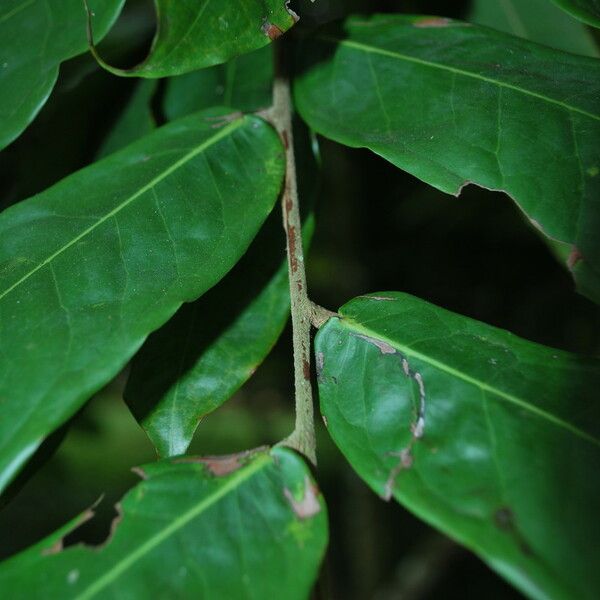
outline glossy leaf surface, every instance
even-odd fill
[[[0,420],[0,481],[3,486],[51,430],[70,417],[92,393],[114,376],[140,346],[149,333],[164,323],[183,302],[194,300],[223,277],[244,252],[272,208],[280,190],[284,167],[281,143],[274,130],[255,116],[232,120],[203,112],[166,126],[129,147],[73,175],[43,193],[6,210],[0,216]]]
[[[551,0],[557,5],[567,12],[584,22],[596,27],[600,27],[600,0]]]
[[[296,22],[295,14],[287,7],[287,2],[283,0],[223,0],[216,2],[209,0],[180,0],[176,3],[169,0],[155,0],[157,9],[157,31],[148,57],[139,66],[126,70],[111,67],[98,58],[106,68],[119,75],[154,78],[178,75],[224,63],[235,57],[262,48],[291,28]]]
[[[595,526],[600,484],[597,474],[600,463],[600,405],[597,392],[600,385],[600,362],[531,343],[507,332],[452,313],[405,294],[387,292],[355,299],[340,309],[341,318],[332,318],[317,334],[316,347],[321,408],[332,437],[360,476],[382,497],[396,499],[426,521],[466,545],[527,594],[537,598],[595,598],[600,590],[600,567]]]
[[[351,18],[345,23],[343,32],[329,31],[303,46],[304,72],[295,88],[296,104],[303,118],[319,133],[352,147],[368,147],[401,168],[445,192],[458,195],[464,185],[471,183],[508,193],[536,227],[549,237],[572,247],[574,263],[584,262],[597,280],[600,276],[600,137],[600,61],[560,52],[488,29],[436,17],[379,16],[368,19]]]
[[[195,597],[208,599],[241,598],[275,598],[304,600],[309,596],[327,541],[327,517],[324,502],[303,461],[289,450],[276,449],[271,452],[261,451],[248,456],[184,459],[154,463],[139,470],[145,479],[125,496],[119,507],[120,516],[108,541],[101,547],[72,546],[62,551],[59,544],[63,536],[77,525],[76,521],[33,547],[0,565],[0,588],[13,599],[139,597],[166,598]]]
[[[259,50],[234,58],[225,64],[203,69],[169,79],[166,84],[164,100],[164,112],[168,120],[172,120],[212,106],[228,106],[244,112],[252,112],[269,107],[272,101],[273,59],[271,46],[267,46]]]
[[[546,0],[528,0],[524,2],[520,0],[474,0],[468,20],[473,23],[480,24],[565,51],[590,56],[598,56],[598,49],[588,28],[578,20],[571,18],[563,11]]]
[[[6,146],[20,134],[34,118],[46,101],[57,79],[60,63],[88,49],[86,34],[86,15],[81,0],[3,0],[0,6],[0,149]],[[121,10],[124,0],[94,0],[90,2],[95,14],[93,21],[98,40],[103,37]]]

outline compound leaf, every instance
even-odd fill
[[[600,60],[560,52],[497,31],[437,17],[380,16],[348,19],[340,31],[324,32],[302,49],[304,72],[295,85],[295,100],[302,117],[319,133],[352,147],[366,147],[442,191],[457,195],[468,182],[508,193],[543,234],[571,247],[570,265],[577,279],[583,264],[590,278],[600,282],[600,143]],[[595,286],[580,280],[583,293]]]
[[[395,498],[420,517],[467,546],[528,595],[538,598],[596,598],[600,589],[600,559],[596,551],[597,537],[589,524],[595,522],[600,485],[597,474],[600,463],[600,406],[597,393],[600,383],[600,360],[583,358],[526,341],[507,332],[452,313],[405,294],[387,292],[355,299],[340,309],[340,318],[332,318],[317,334],[316,347],[321,408],[331,436],[361,477],[383,498]]]
[[[70,417],[90,395],[114,376],[142,344],[147,335],[170,318],[183,302],[194,300],[221,279],[245,251],[272,208],[279,193],[284,170],[283,148],[275,131],[261,119],[248,116],[232,120],[226,115],[200,113],[167,125],[121,151],[69,177],[48,190],[0,213],[0,453],[0,486],[4,486],[50,431]]]
[[[118,507],[120,515],[114,524],[111,536],[101,547],[75,546],[62,549],[63,536],[91,515],[85,514],[52,536],[0,565],[0,586],[4,594],[15,599],[59,598],[80,600],[101,597],[200,597],[206,599],[239,598],[279,598],[287,600],[303,600],[309,596],[327,541],[327,517],[324,502],[304,462],[290,450],[277,449],[226,457],[190,458],[155,463],[137,470],[145,479],[128,493]]]

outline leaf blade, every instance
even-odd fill
[[[4,57],[0,69],[0,149],[6,146],[17,137],[35,117],[48,98],[56,81],[60,63],[88,49],[85,31],[85,14],[82,3],[77,0],[66,0],[60,3],[48,3],[41,0],[6,0],[2,5],[0,16],[0,56]],[[94,18],[99,40],[103,37],[117,17],[123,5],[123,0],[93,0],[93,9],[98,14]]]
[[[210,115],[195,115],[165,127],[129,147],[69,177],[47,191],[0,214],[0,351],[5,355],[0,372],[0,395],[2,402],[0,469],[4,485],[46,434],[72,414],[98,387],[114,376],[150,333],[168,319],[183,302],[193,300],[217,282],[239,258],[272,208],[278,195],[283,169],[280,141],[275,132],[259,118],[244,117],[216,128]]]
[[[597,60],[559,52],[485,28],[439,18],[389,16],[379,15],[367,20],[347,19],[343,33],[323,34],[303,54],[304,71],[295,86],[295,102],[302,117],[319,133],[351,147],[366,147],[438,189],[457,196],[468,183],[508,193],[534,225],[548,237],[566,244],[600,279],[600,246],[595,232],[600,219],[597,198],[600,194],[600,178],[596,177],[600,156],[596,141],[600,135],[600,66]]]
[[[599,409],[593,393],[600,381],[599,362],[539,346],[502,331],[445,311],[405,294],[388,292],[353,300],[340,310],[341,319],[331,319],[316,338],[321,406],[332,437],[358,473],[380,496],[394,497],[420,517],[466,545],[526,593],[534,597],[592,597],[600,582],[593,573],[598,561],[594,557],[589,525],[599,485],[592,472],[600,459]]]
[[[190,458],[183,462],[161,462],[144,468],[145,480],[127,494],[122,503],[121,518],[111,538],[100,548],[76,546],[51,555],[39,553],[39,544],[0,565],[0,580],[13,597],[46,597],[49,589],[61,597],[90,598],[125,590],[133,595],[176,594],[193,590],[207,598],[244,597],[250,588],[260,597],[283,594],[285,598],[302,598],[307,595],[316,576],[327,538],[327,520],[325,506],[304,462],[289,450],[277,449],[227,457]],[[291,499],[298,495],[312,498],[311,512],[300,517]],[[164,564],[184,565],[188,568],[164,569]],[[22,577],[33,569],[40,577]],[[223,567],[228,568],[228,577],[222,577]],[[224,535],[213,534],[215,525]]]
[[[96,58],[103,67],[117,75],[156,78],[179,75],[225,63],[236,57],[262,48],[287,31],[296,23],[297,17],[284,0],[244,0],[234,3],[215,3],[210,0],[184,0],[176,5],[168,0],[156,0],[158,24],[150,53],[142,63],[130,69],[121,69],[110,66],[94,51]]]

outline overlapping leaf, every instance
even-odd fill
[[[98,154],[99,159],[125,147],[157,128],[151,109],[151,100],[157,88],[158,83],[152,80],[144,81],[138,83],[128,103],[104,140]]]
[[[360,475],[380,496],[396,499],[425,520],[471,548],[524,592],[536,598],[596,598],[600,589],[600,562],[593,526],[600,489],[600,405],[597,392],[600,385],[600,362],[534,344],[511,334],[449,312],[407,295],[389,292],[355,299],[340,309],[341,318],[332,318],[317,335],[316,347],[321,407],[333,439]]]
[[[584,22],[596,27],[600,27],[600,0],[551,0],[557,5],[567,12]]]
[[[200,597],[205,599],[244,598],[273,598],[305,600],[309,595],[327,542],[327,518],[324,502],[303,461],[289,450],[277,449],[270,452],[262,451],[245,456],[183,459],[149,465],[139,470],[145,479],[126,495],[119,507],[120,515],[109,540],[99,549],[78,545],[61,550],[63,537],[89,515],[84,515],[42,542],[0,565],[0,587],[7,598],[19,599],[123,597],[152,598]]]
[[[71,415],[91,394],[117,373],[152,331],[164,323],[183,302],[194,300],[219,280],[243,254],[277,199],[284,170],[282,146],[275,131],[259,118],[245,117],[231,121],[225,116],[200,113],[164,127],[127,148],[67,178],[50,189],[0,214],[0,463],[0,481],[3,487],[49,432]]]
[[[269,107],[272,101],[273,57],[270,45],[259,50],[237,57],[222,65],[196,71],[169,79],[166,84],[164,100],[164,113],[169,120],[181,117],[201,109],[216,106],[228,106],[244,112],[252,112]]]
[[[56,81],[60,63],[87,50],[86,25],[86,16],[81,0],[3,0],[0,7],[0,150],[17,137],[34,118],[47,99]],[[121,10],[124,0],[91,0],[90,4],[95,15],[93,20],[98,40],[103,37]]]
[[[475,0],[472,4],[472,8],[468,20],[474,23],[487,26],[565,51],[597,57],[598,49],[588,28],[579,21],[572,19],[561,10],[545,0],[529,0],[525,2],[518,0]]]
[[[593,281],[600,281],[600,133],[600,61],[560,52],[488,29],[437,17],[379,16],[367,19],[353,18],[346,21],[342,31],[324,32],[302,49],[304,71],[295,88],[296,105],[304,119],[319,133],[353,147],[367,147],[442,191],[457,195],[468,182],[508,193],[543,234],[571,247],[571,262],[577,276],[583,265]],[[593,288],[583,280],[582,287]]]
[[[224,63],[237,56],[262,48],[291,28],[297,20],[297,16],[288,6],[289,2],[282,0],[223,0],[216,2],[209,0],[180,0],[176,3],[169,0],[156,0],[158,25],[156,33],[149,56],[138,66],[125,70],[111,67],[98,56],[99,61],[110,71],[120,75],[154,78],[178,75]]]

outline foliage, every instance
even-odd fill
[[[359,296],[335,312],[316,306],[307,295],[303,249],[321,227],[312,209],[319,169],[332,168],[319,154],[319,139],[367,150],[445,194],[459,196],[469,184],[507,194],[589,302],[600,303],[600,67],[593,26],[600,26],[600,6],[593,0],[473,1],[458,19],[428,15],[428,2],[413,2],[412,14],[380,14],[360,3],[293,3],[277,0],[155,2],[157,27],[146,57],[139,61],[139,41],[128,33],[148,30],[138,5],[124,9],[122,1],[7,0],[0,11],[0,158],[18,174],[0,203],[0,311],[0,488],[9,504],[47,453],[51,454],[81,408],[103,387],[127,377],[122,396],[160,459],[135,470],[142,479],[119,502],[108,539],[95,547],[71,543],[95,509],[88,509],[59,530],[0,564],[0,587],[13,598],[170,597],[237,598],[308,598],[317,580],[328,539],[328,514],[316,481],[327,488],[323,472],[308,465],[317,453],[310,382],[315,384],[328,434],[354,470],[383,500],[395,500],[424,521],[468,548],[519,590],[532,598],[595,598],[600,591],[599,564],[593,528],[600,485],[599,359],[538,344],[404,293],[386,291]],[[291,309],[297,425],[289,437],[279,436],[272,447],[219,456],[187,454],[201,419],[210,432],[214,410],[227,404],[270,353],[285,327]],[[128,86],[114,108],[95,95],[110,124],[93,144],[82,131],[31,144],[30,137],[54,101],[62,124],[74,118],[64,89],[80,92],[93,77],[106,92],[116,75]],[[36,158],[70,146],[80,162],[66,163],[67,177],[48,185],[48,170],[36,173]],[[111,30],[122,10],[120,42],[110,47]],[[285,239],[274,206],[281,199]],[[349,216],[341,210],[328,236]],[[404,252],[385,260],[412,261]],[[30,198],[19,197],[24,188],[37,191]],[[311,352],[308,331],[318,329]],[[119,66],[124,57],[137,66]]]

